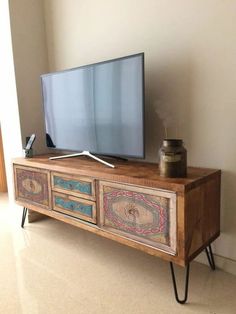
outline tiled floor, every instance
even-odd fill
[[[197,313],[236,314],[236,277],[218,270],[214,272],[207,266],[194,262],[191,266],[189,294],[189,303],[185,305],[177,304],[174,298],[168,263],[159,259],[81,230],[52,219],[47,219],[30,224],[26,220],[25,229],[21,229],[20,225],[22,208],[15,205],[9,205],[6,195],[0,193],[0,314],[7,314],[86,314],[150,314]],[[183,269],[178,267],[177,271],[182,279]]]

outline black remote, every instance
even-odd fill
[[[31,149],[36,137],[36,135],[34,134],[32,134],[29,139],[25,148],[27,150]]]

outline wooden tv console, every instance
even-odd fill
[[[159,176],[158,165],[144,162],[122,161],[116,161],[114,170],[101,164],[83,157],[57,160],[49,160],[47,155],[30,158],[18,158],[13,161],[16,202],[24,207],[22,221],[23,228],[27,209],[46,215],[72,225],[164,259],[170,262],[172,276],[176,300],[180,303],[185,303],[187,299],[189,270],[189,264],[201,251],[206,250],[208,260],[212,269],[216,268],[210,244],[220,235],[220,186],[221,172],[217,170],[189,167],[186,178],[164,178]],[[174,274],[173,263],[186,267],[186,274],[185,295],[183,300],[179,300]]]

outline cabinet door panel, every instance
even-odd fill
[[[174,254],[176,253],[176,196],[174,193],[131,186],[107,182],[100,182],[100,201],[101,223],[103,227],[117,233],[133,238],[133,239],[159,248],[167,252]]]
[[[50,198],[49,184],[50,180],[49,172],[46,171],[28,167],[14,166],[15,184],[15,194],[16,200],[25,202],[31,204],[36,204],[42,207],[49,209],[50,205],[51,205]]]

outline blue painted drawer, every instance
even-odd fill
[[[96,207],[95,202],[75,197],[60,193],[55,193],[54,191],[53,196],[53,210],[69,215],[73,217],[78,218],[94,223],[96,223]]]
[[[52,175],[52,188],[55,192],[56,191],[88,199],[93,200],[95,199],[95,195],[94,180],[89,178],[80,177],[74,176],[69,176],[65,174],[57,173],[53,172]]]

